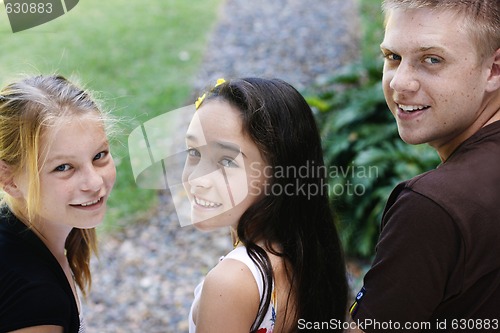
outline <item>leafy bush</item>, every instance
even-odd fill
[[[391,191],[396,184],[437,166],[440,161],[434,150],[426,145],[411,146],[403,142],[398,135],[396,123],[386,104],[381,87],[382,61],[378,60],[367,60],[347,67],[328,82],[316,96],[307,98],[310,105],[315,109],[323,140],[325,159],[329,174],[329,192],[335,210],[339,217],[339,229],[347,256],[369,258],[373,255],[378,236],[382,212]]]

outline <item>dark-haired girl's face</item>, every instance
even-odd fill
[[[195,114],[186,133],[187,156],[182,178],[184,186],[191,204],[191,221],[198,229],[209,230],[226,226],[236,228],[241,215],[262,195],[266,180],[264,172],[266,165],[257,146],[243,131],[239,111],[226,102],[218,100],[205,101]]]

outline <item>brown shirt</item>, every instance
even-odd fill
[[[492,332],[500,330],[500,121],[483,128],[461,145],[448,160],[437,168],[398,185],[390,196],[383,216],[381,233],[374,262],[364,280],[364,287],[351,314],[365,332],[448,331]]]

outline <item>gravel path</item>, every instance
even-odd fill
[[[335,69],[357,58],[357,45],[359,30],[359,20],[357,14],[356,0],[317,0],[313,1],[295,0],[255,0],[251,1],[239,0],[227,0],[220,15],[218,24],[208,45],[204,61],[193,87],[202,88],[222,77],[264,76],[281,78],[301,90],[312,83],[319,82],[329,77]]]
[[[92,260],[93,272],[93,287],[89,298],[84,305],[84,313],[88,326],[88,333],[147,333],[188,332],[187,318],[194,288],[203,277],[231,247],[227,229],[204,234],[190,226],[180,228],[169,194],[161,191],[159,207],[142,220],[120,232],[102,237],[100,245],[100,260]],[[192,82],[194,95],[220,77],[262,76],[283,78],[300,90],[331,75],[336,69],[357,57],[356,46],[358,26],[355,0],[318,0],[314,1],[294,0],[225,0],[219,14],[219,21],[208,44],[202,67]]]

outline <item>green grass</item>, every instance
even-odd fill
[[[208,36],[216,20],[218,8],[222,0],[154,0],[146,1],[102,0],[83,0],[67,14],[40,26],[17,33],[12,33],[4,6],[0,4],[0,82],[3,86],[20,73],[44,74],[57,72],[68,77],[75,76],[89,88],[98,93],[106,108],[119,117],[125,119],[119,138],[112,147],[117,166],[118,178],[110,200],[106,223],[107,229],[124,226],[148,211],[156,202],[156,193],[152,190],[138,189],[134,182],[128,156],[127,136],[130,131],[141,123],[167,111],[186,105],[192,93],[192,80],[198,69]]]

